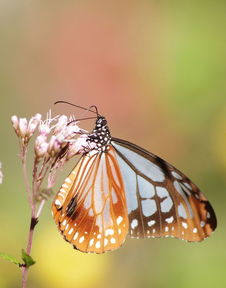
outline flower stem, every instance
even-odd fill
[[[29,202],[31,209],[31,216],[30,227],[29,231],[27,244],[26,251],[27,254],[30,255],[32,246],[33,237],[34,229],[37,223],[38,223],[38,219],[36,216],[36,207],[34,199],[34,193],[35,191],[31,190],[29,183],[27,171],[26,160],[27,153],[27,149],[28,148],[24,147],[21,152],[22,163],[24,180],[28,196]],[[26,288],[27,284],[28,272],[29,267],[23,266],[22,269],[22,288]]]
[[[27,147],[22,147],[21,150],[21,156],[22,164],[23,174],[26,190],[28,198],[28,200],[31,207],[32,205],[32,201],[33,203],[32,197],[31,190],[28,177],[26,164],[27,154]]]
[[[28,237],[28,239],[26,251],[27,254],[30,255],[32,246],[33,237],[34,229],[38,222],[38,218],[35,217],[35,206],[34,209],[32,209],[31,219],[29,232]],[[28,271],[29,267],[25,266],[23,267],[22,268],[22,288],[26,288],[28,275]]]

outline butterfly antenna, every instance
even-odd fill
[[[67,126],[68,126],[73,123],[76,122],[85,120],[96,119],[96,117],[89,117],[85,118],[81,118],[72,120],[68,123],[67,122]]]
[[[93,105],[92,106],[91,105],[89,109],[78,105],[76,105],[72,103],[65,101],[56,101],[54,104],[54,105],[59,104],[67,104],[81,109],[92,112],[93,113],[97,114],[97,116],[99,116],[98,112],[97,107]],[[91,108],[95,108],[95,111],[91,110]]]
[[[101,115],[98,113],[98,111],[97,106],[93,105],[89,107],[89,111],[91,111],[90,109],[94,108],[95,110],[96,115],[97,113],[97,117]],[[92,112],[93,112],[94,111],[92,111]]]

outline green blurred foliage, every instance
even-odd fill
[[[96,105],[109,120],[113,135],[132,141],[163,157],[183,171],[198,184],[215,208],[219,224],[217,231],[203,243],[191,244],[172,239],[150,240],[127,239],[125,245],[117,251],[101,255],[86,255],[74,250],[60,236],[51,217],[49,202],[46,206],[36,230],[32,255],[37,262],[31,269],[29,276],[29,287],[151,287],[155,288],[225,287],[226,252],[224,248],[226,237],[224,221],[226,217],[225,204],[226,180],[225,176],[226,166],[226,41],[225,24],[226,1],[112,1],[10,1],[2,0],[0,4],[0,51],[1,59],[0,74],[1,124],[0,160],[3,164],[4,181],[0,188],[0,219],[1,226],[0,251],[13,255],[19,259],[21,248],[25,248],[29,222],[29,210],[26,200],[19,159],[17,140],[10,123],[11,115],[30,116],[37,112],[46,113],[56,99],[66,100],[85,106]],[[0,288],[20,287],[20,270],[10,263],[0,260]],[[54,108],[55,113],[82,113],[64,106]],[[69,166],[59,175],[56,191],[69,171]],[[76,159],[68,166],[76,164]]]

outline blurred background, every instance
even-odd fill
[[[51,200],[47,203],[35,233],[32,255],[37,262],[30,270],[28,287],[44,288],[49,287],[61,288],[84,287],[153,287],[157,288],[226,287],[226,235],[224,219],[226,219],[226,35],[226,1],[156,1],[152,0],[146,1],[14,1],[0,0],[0,7],[0,112],[1,125],[0,160],[3,165],[4,181],[0,188],[0,251],[9,253],[19,258],[21,248],[25,247],[29,222],[29,210],[26,200],[18,152],[18,143],[9,118],[15,114],[21,117],[29,117],[38,112],[44,114],[51,108],[57,113],[81,115],[81,111],[65,106],[52,107],[55,100],[66,100],[82,106],[97,105],[100,112],[106,116],[113,135],[134,142],[169,161],[191,178],[201,189],[213,205],[218,218],[218,228],[212,237],[201,243],[191,244],[173,239],[157,239],[137,240],[128,238],[123,247],[114,252],[110,252],[103,255],[86,255],[74,250],[62,238],[58,232],[50,212]],[[0,288],[20,287],[21,272],[12,264],[0,259]],[[71,168],[67,167],[59,176],[56,191]],[[77,162],[73,158],[71,166]]]

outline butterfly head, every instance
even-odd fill
[[[103,152],[105,151],[108,144],[110,143],[111,137],[109,129],[107,125],[107,121],[106,121],[105,117],[98,115],[96,122],[95,127],[91,134],[90,133],[87,140],[90,144],[91,142],[96,144],[96,150]]]

